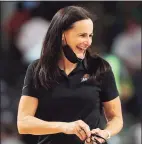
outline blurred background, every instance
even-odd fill
[[[25,135],[19,135],[17,131],[16,121],[17,117],[17,111],[25,74],[27,67],[31,62],[39,57],[42,45],[42,42],[52,18],[58,9],[68,5],[79,5],[88,8],[95,17],[97,14],[97,21],[94,25],[94,34],[91,52],[93,54],[97,52],[109,62],[114,73],[122,104],[124,123],[123,130],[117,135],[111,138],[108,142],[108,144],[141,144],[141,128],[140,123],[142,99],[141,62],[141,30],[142,10],[140,2],[127,2],[118,1],[114,2],[112,1],[108,2],[90,1],[91,2],[83,1],[41,1],[19,1],[21,2],[13,1],[1,2],[1,38],[0,61],[1,66],[0,68],[1,90],[1,140],[2,144],[36,144],[37,136]]]

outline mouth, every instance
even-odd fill
[[[86,51],[87,48],[78,47],[77,45],[77,49],[82,52]]]

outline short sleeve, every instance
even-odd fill
[[[38,96],[39,98],[38,91],[35,87],[33,82],[33,78],[34,72],[35,61],[28,66],[24,80],[23,88],[22,89],[22,95],[26,95],[38,98]]]
[[[104,78],[103,78],[101,87],[100,98],[102,102],[106,102],[112,100],[118,96],[119,96],[119,94],[118,89],[117,89],[115,80],[114,75],[111,68],[109,68],[111,69],[104,74]]]

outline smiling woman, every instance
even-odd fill
[[[39,139],[38,144],[81,144],[88,143],[92,144],[93,142],[98,144],[105,143],[107,139],[116,134],[122,129],[123,122],[120,101],[113,74],[110,65],[105,60],[98,56],[93,57],[89,54],[88,50],[92,43],[93,29],[93,21],[91,15],[84,8],[75,6],[68,6],[58,11],[53,18],[49,27],[44,41],[40,59],[35,61],[29,65],[25,78],[21,98],[19,103],[17,125],[20,134],[26,134],[39,135]],[[101,113],[103,109],[108,123],[104,129],[100,129],[101,125]]]
[[[84,59],[87,48],[88,49],[92,42],[93,30],[93,24],[92,20],[88,18],[89,19],[81,20],[76,22],[72,25],[72,29],[66,30],[68,31],[63,32],[62,40],[64,41],[64,45],[68,45],[67,44],[71,47],[73,51],[76,55],[78,58],[83,59]]]

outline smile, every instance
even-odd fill
[[[85,51],[87,48],[78,47],[77,45],[77,49],[82,50],[80,51]]]

